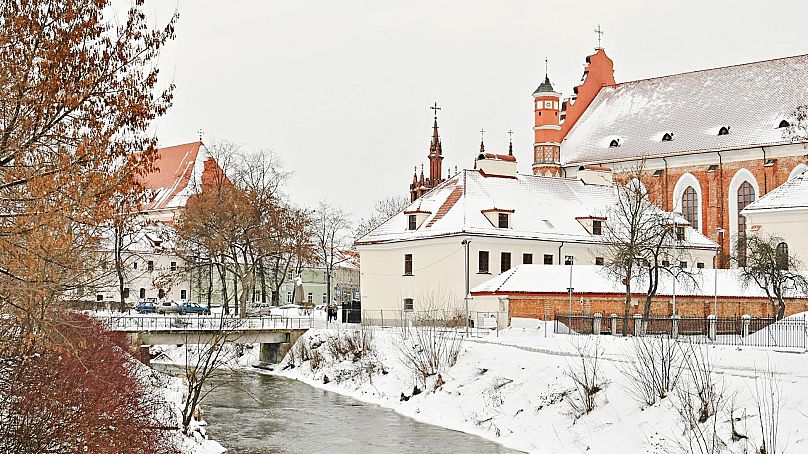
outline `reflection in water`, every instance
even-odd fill
[[[228,383],[215,389],[206,399],[202,406],[205,418],[209,423],[208,432],[210,437],[218,441],[232,453],[489,453],[507,453],[514,452],[487,440],[467,434],[417,422],[384,408],[318,389],[294,380],[254,373],[242,373],[216,377],[217,384]]]

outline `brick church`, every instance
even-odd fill
[[[721,245],[720,257],[730,254],[734,237],[752,228],[740,212],[748,205],[786,181],[808,170],[808,153],[804,121],[796,112],[798,107],[808,104],[808,55],[803,55],[618,83],[614,78],[613,63],[602,48],[587,57],[581,84],[573,88],[572,95],[564,99],[547,76],[533,93],[534,119],[533,174],[553,177],[574,178],[581,169],[611,168],[616,174],[642,166],[649,176],[645,184],[652,199],[663,209],[682,213],[694,229]],[[429,154],[430,168],[429,177],[414,175],[410,189],[411,199],[415,200],[443,181],[441,173],[442,151],[436,117]],[[719,258],[719,266],[726,267],[729,263]]]

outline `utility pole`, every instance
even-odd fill
[[[569,272],[569,285],[568,289],[569,299],[568,315],[569,313],[568,324],[568,334],[571,334],[571,324],[572,308],[573,286],[572,282],[573,272],[573,256],[568,256]]]

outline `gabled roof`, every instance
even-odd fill
[[[765,212],[784,211],[808,210],[808,172],[805,172],[784,183],[754,202],[747,206],[742,212],[744,214],[749,214]]]
[[[622,83],[602,88],[578,122],[567,135],[561,145],[561,157],[564,164],[617,161],[627,159],[671,155],[705,150],[732,149],[787,143],[783,130],[777,127],[782,120],[792,121],[789,117],[797,106],[808,103],[808,55],[790,57]],[[610,141],[619,136],[619,147],[609,147]],[[729,127],[729,134],[718,136],[720,127]],[[672,133],[672,141],[662,141],[665,132]]]
[[[501,178],[494,176],[486,176],[475,170],[464,170],[440,184],[384,223],[357,241],[356,245],[397,242],[464,234],[470,234],[509,238],[588,243],[600,243],[602,236],[590,234],[576,218],[591,216],[605,216],[608,209],[616,200],[616,186],[586,185],[581,180],[518,174],[513,178]],[[497,228],[486,218],[486,212],[494,208],[507,212],[512,211],[508,229]],[[692,229],[687,229],[687,239],[692,246],[713,249],[715,244]],[[407,213],[417,210],[430,213],[418,229],[409,231]]]
[[[519,265],[477,286],[470,291],[473,296],[496,295],[539,294],[569,294],[570,267],[563,265]],[[677,283],[676,296],[713,296],[714,292],[723,297],[755,297],[762,298],[766,296],[761,289],[754,284],[744,287],[738,277],[739,273],[737,269],[725,270],[690,269],[697,284],[693,285],[692,281],[681,280]],[[574,299],[579,293],[625,294],[625,287],[616,279],[606,274],[604,267],[595,265],[573,265],[572,285],[574,289]],[[673,291],[672,281],[669,277],[661,279],[657,295],[663,296],[672,295]],[[632,281],[637,294],[644,294],[647,287],[647,279],[638,278]],[[716,291],[715,280],[716,273],[718,278]]]
[[[202,186],[203,175],[210,166],[206,161],[213,161],[203,143],[201,141],[157,149],[158,156],[155,164],[156,170],[144,177],[144,184],[147,190],[147,199],[143,205],[144,210],[173,209],[184,207],[189,197],[198,192]]]

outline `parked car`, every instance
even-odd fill
[[[252,306],[247,309],[247,314],[251,316],[266,316],[271,314],[271,304],[260,303]]]
[[[154,302],[141,300],[135,308],[137,312],[142,314],[151,313],[155,313],[157,310],[157,306]]]
[[[180,312],[182,314],[194,314],[209,315],[212,313],[208,307],[202,306],[196,303],[184,301],[179,304]]]
[[[157,312],[160,314],[168,314],[172,313],[177,314],[181,314],[182,312],[181,308],[176,302],[170,301],[164,301],[157,306]]]

